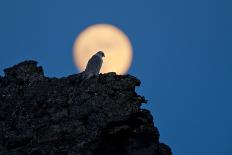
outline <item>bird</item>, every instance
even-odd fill
[[[98,51],[97,53],[92,56],[89,60],[85,69],[82,73],[82,80],[86,80],[90,78],[95,76],[98,77],[103,61],[103,57],[105,57],[105,55],[103,51]]]

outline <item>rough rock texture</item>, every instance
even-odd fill
[[[0,78],[0,155],[24,155],[28,154],[35,155],[122,155],[171,155],[171,149],[166,145],[159,142],[159,133],[157,128],[153,124],[153,119],[149,111],[140,108],[141,104],[146,102],[144,98],[135,93],[135,87],[140,85],[140,81],[135,77],[128,75],[117,75],[114,73],[100,74],[99,78],[92,78],[83,82],[80,79],[80,74],[77,74],[62,78],[49,78],[44,76],[42,67],[37,67],[37,62],[33,61],[26,61],[4,70],[5,76]]]

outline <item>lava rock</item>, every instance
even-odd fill
[[[76,74],[61,78],[51,78],[44,76],[42,67],[37,67],[37,61],[25,61],[12,67],[5,69],[5,76],[0,78],[0,155],[38,155],[100,155],[128,155],[126,154],[135,155],[171,155],[171,149],[166,145],[159,142],[159,132],[153,123],[153,118],[149,111],[141,108],[141,104],[146,102],[145,97],[138,95],[135,91],[135,87],[140,85],[140,80],[130,75],[117,75],[114,73],[100,74],[99,77],[91,78],[85,81],[81,81],[80,74]]]

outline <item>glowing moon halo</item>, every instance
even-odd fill
[[[103,51],[105,54],[105,58],[103,58],[103,64],[100,72],[103,73],[111,72],[115,72],[118,74],[125,74],[128,70],[131,64],[132,60],[132,47],[130,42],[128,38],[121,30],[114,26],[107,24],[97,24],[86,28],[84,31],[82,31],[75,41],[73,49],[74,60],[76,65],[79,68],[80,72],[84,70],[90,57],[99,51]]]

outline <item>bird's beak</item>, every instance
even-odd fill
[[[103,54],[103,57],[105,57],[105,54]]]

